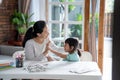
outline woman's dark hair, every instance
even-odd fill
[[[38,21],[36,22],[35,22],[34,26],[29,28],[26,33],[23,41],[22,46],[25,47],[25,43],[30,39],[35,38],[33,37],[37,37],[37,33],[42,33],[45,26],[46,26],[46,22],[44,21]]]
[[[72,51],[73,53],[76,49],[78,51],[78,55],[81,56],[81,53],[79,49],[78,50],[79,43],[77,39],[73,38],[67,38],[65,41],[65,43],[68,43],[71,49],[73,45],[73,49]]]

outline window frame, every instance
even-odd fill
[[[69,24],[82,24],[82,39],[80,40],[79,41],[80,44],[82,44],[81,49],[84,49],[84,14],[85,8],[84,10],[85,6],[85,1],[83,0],[75,2],[49,2],[49,0],[45,0],[47,1],[46,4],[46,12],[48,12],[46,17],[47,23],[48,21],[48,26],[51,26],[51,24],[59,24],[60,23],[65,24],[63,25],[67,27],[64,27],[65,31],[64,38],[64,40],[59,40],[59,41],[63,41],[62,42],[67,38],[68,38],[67,33],[67,29]],[[50,16],[50,12],[49,7],[50,9],[49,5],[57,5],[61,4],[65,5],[65,9],[66,7],[65,12],[65,21],[63,21],[51,20],[48,18],[52,16]],[[68,18],[68,6],[66,5],[82,5],[82,9],[83,19],[82,21],[69,21]],[[50,38],[54,41],[58,41],[58,40],[55,40],[50,37]],[[52,35],[50,30],[50,36]],[[48,28],[51,30],[51,27]]]

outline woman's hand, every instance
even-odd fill
[[[48,41],[48,43],[46,45],[45,52],[44,50],[43,54],[46,55],[48,54],[50,41]]]
[[[47,55],[46,56],[47,60],[50,61],[54,61],[54,60],[51,56]]]

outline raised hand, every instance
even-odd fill
[[[50,41],[48,41],[48,43],[46,45],[45,51],[42,53],[46,56],[48,53]]]

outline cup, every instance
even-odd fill
[[[16,67],[18,68],[23,67],[23,58],[16,58]]]

